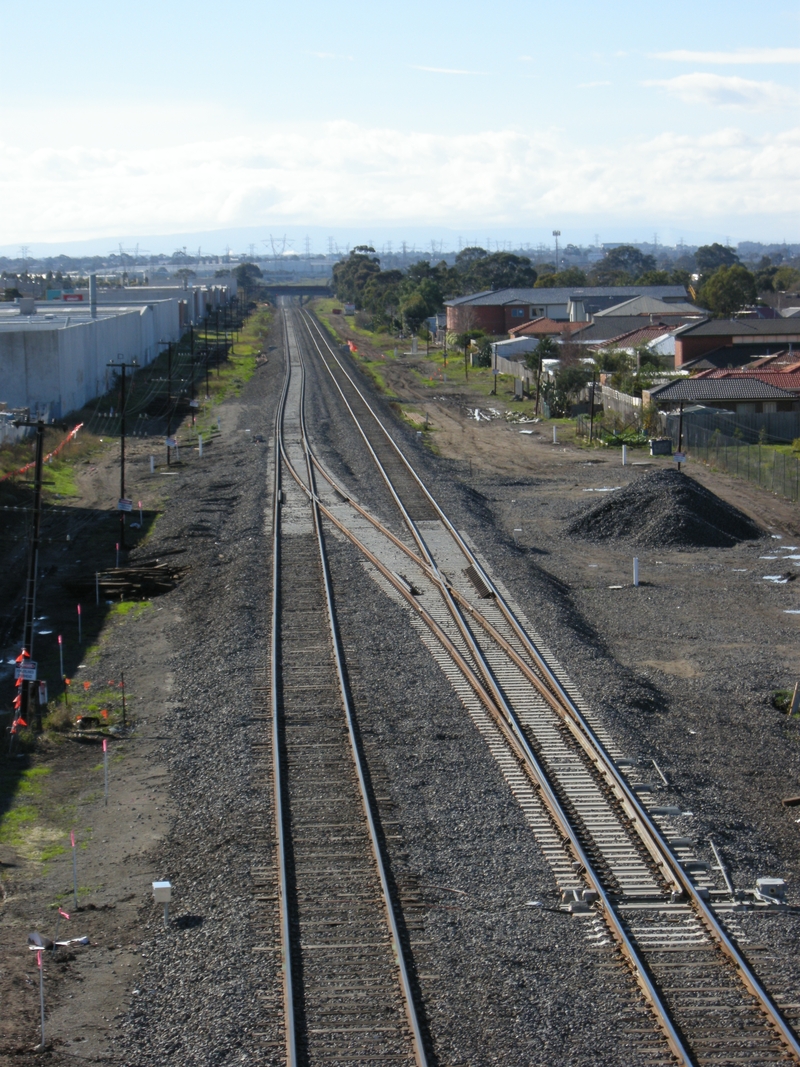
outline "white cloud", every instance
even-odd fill
[[[352,56],[343,55],[327,52],[311,51],[313,52],[306,53],[318,59],[329,60],[345,61],[352,62],[355,58]]]
[[[427,72],[450,75],[481,75],[486,72],[483,72],[461,69],[442,68],[418,65],[414,67],[414,69]]]
[[[800,48],[748,48],[727,52],[678,50],[654,54],[650,58],[677,62],[700,63],[728,65],[743,64],[800,64]]]
[[[598,147],[543,130],[532,134],[500,129],[466,135],[424,134],[335,122],[304,127],[274,127],[218,140],[198,140],[141,150],[100,147],[77,143],[68,148],[22,147],[0,142],[0,202],[15,205],[0,221],[0,244],[75,240],[110,234],[175,233],[237,226],[390,224],[481,225],[536,225],[553,218],[621,219],[682,225],[718,220],[728,228],[739,216],[787,217],[800,196],[800,128],[753,138],[734,128],[696,136],[666,134]]]
[[[742,109],[750,111],[764,111],[797,106],[800,101],[800,93],[773,82],[748,80],[735,76],[726,76],[698,72],[664,80],[649,81],[643,84],[659,87],[689,103]]]
[[[575,87],[581,89],[610,86],[613,83],[610,81],[592,81],[594,82],[580,83]]]

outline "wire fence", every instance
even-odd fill
[[[758,442],[752,443],[741,437],[724,434],[719,429],[709,430],[684,417],[682,433],[682,449],[689,459],[706,463],[709,467],[752,482],[762,488],[796,503],[800,498],[800,456],[789,447],[775,448]],[[594,420],[593,441],[606,446],[626,444],[630,446],[645,445],[649,437],[665,436],[671,438],[673,449],[677,450],[679,445],[679,419],[677,415],[657,415],[646,430],[640,420],[615,416]],[[590,419],[582,414],[576,420],[577,437],[588,438],[590,434]]]
[[[726,435],[717,430],[712,431],[688,424],[685,419],[683,429],[683,448],[690,458],[707,463],[712,468],[755,483],[762,488],[795,502],[800,498],[800,458],[787,447],[783,449],[774,448],[758,443],[749,443],[740,438]],[[678,419],[670,416],[667,420],[667,435],[671,437],[675,448],[678,444]]]

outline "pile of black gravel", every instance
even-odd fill
[[[609,494],[568,525],[570,535],[593,541],[625,538],[640,547],[659,548],[731,547],[742,541],[758,539],[763,533],[753,520],[686,475],[674,470],[658,470],[643,475],[624,488]]]

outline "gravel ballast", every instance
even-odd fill
[[[763,533],[750,518],[686,475],[676,470],[659,470],[642,475],[625,487],[611,491],[567,527],[570,535],[597,542],[622,538],[641,548],[666,548],[731,547],[743,541],[758,539]]]

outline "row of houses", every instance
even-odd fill
[[[578,288],[574,289],[513,289],[473,295],[447,302],[447,329],[457,332],[478,328],[508,337],[492,345],[495,369],[525,380],[532,377],[524,362],[545,336],[570,349],[573,357],[592,357],[606,349],[636,353],[644,348],[663,357],[680,375],[643,392],[641,399],[619,395],[620,413],[634,415],[651,402],[664,412],[675,409],[736,419],[755,433],[769,421],[770,433],[789,441],[800,435],[800,308],[791,307],[778,314],[757,309],[728,320],[713,319],[707,311],[692,304],[682,286]],[[601,387],[604,400],[616,411],[608,384]],[[545,359],[545,373],[554,373],[560,361]]]

